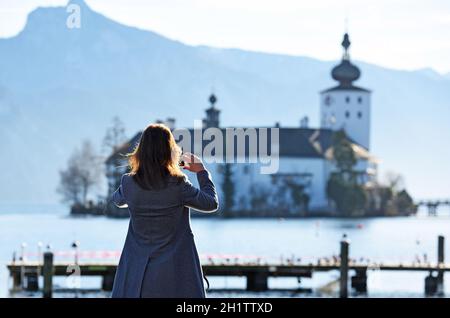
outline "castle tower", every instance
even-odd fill
[[[348,34],[345,32],[342,44],[344,51],[341,63],[334,67],[331,72],[332,78],[338,82],[338,85],[320,92],[320,112],[321,128],[336,130],[344,129],[349,137],[354,141],[369,150],[370,144],[370,103],[371,91],[354,85],[353,84],[361,75],[359,68],[350,62],[349,49],[351,43]]]
[[[204,126],[205,128],[214,127],[219,127],[219,118],[220,110],[215,107],[215,103],[217,102],[217,97],[213,94],[211,94],[209,98],[210,106],[206,111],[206,117],[203,122],[204,122]]]

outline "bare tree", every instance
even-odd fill
[[[74,205],[87,205],[88,197],[93,189],[99,186],[103,172],[102,165],[102,160],[95,150],[94,147],[90,141],[87,140],[83,142],[81,149],[76,149],[69,159],[67,169],[60,171],[60,184],[57,190],[62,196],[64,202],[72,203]]]
[[[106,134],[103,140],[102,148],[102,152],[107,154],[107,156],[118,149],[126,140],[125,129],[124,124],[118,116],[114,116],[112,120],[112,125],[107,129]]]
[[[79,177],[80,172],[76,163],[77,160],[73,154],[68,163],[67,169],[60,171],[60,184],[57,190],[62,196],[62,201],[74,205],[81,205],[83,200],[81,195],[82,191],[81,181]]]
[[[403,189],[405,185],[403,176],[399,174],[392,171],[387,171],[385,174],[385,183],[395,194]]]
[[[127,140],[125,133],[124,123],[121,121],[119,117],[115,116],[112,120],[112,124],[107,130],[103,142],[102,147],[102,151],[106,158],[106,162],[108,166],[106,170],[106,176],[108,184],[108,197],[118,187],[120,183],[120,179],[123,171],[117,167],[122,166],[122,157],[115,155],[118,150]]]

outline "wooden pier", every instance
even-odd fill
[[[443,199],[439,200],[422,200],[417,202],[415,206],[420,207],[422,206],[427,208],[428,212],[428,216],[437,216],[438,214],[438,208],[442,206],[442,207],[446,206],[450,207],[450,199]]]
[[[232,262],[228,259],[220,261],[212,260],[201,266],[206,276],[245,277],[247,281],[246,290],[251,291],[265,291],[269,289],[268,282],[268,277],[282,277],[311,278],[315,272],[339,271],[340,275],[340,289],[339,296],[343,298],[348,297],[349,277],[350,271],[354,275],[350,276],[350,285],[356,293],[367,293],[367,272],[372,270],[389,271],[420,271],[429,273],[425,280],[425,295],[443,295],[444,273],[450,271],[450,264],[444,263],[444,237],[439,236],[437,259],[436,263],[391,263],[387,262],[371,263],[362,261],[358,262],[350,258],[350,243],[345,239],[340,242],[340,257],[328,259],[320,259],[315,262],[305,263],[294,259],[276,263],[268,263],[261,260],[254,262]],[[67,262],[53,262],[53,253],[49,251],[43,254],[43,263],[18,261],[12,262],[7,265],[10,275],[13,279],[13,290],[40,291],[38,276],[44,276],[42,291],[44,297],[51,297],[53,289],[53,276],[71,276],[76,269],[82,276],[99,276],[103,278],[101,289],[107,291],[112,289],[117,262],[85,262],[81,263]]]

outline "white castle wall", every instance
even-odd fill
[[[284,174],[287,173],[311,174],[310,181],[310,185],[306,191],[310,195],[309,211],[319,210],[323,210],[327,208],[326,187],[328,176],[327,161],[320,158],[294,158],[284,157],[279,159],[280,163],[278,173]],[[260,173],[260,163],[242,164],[232,164],[233,174],[233,179],[235,186],[235,203],[252,210],[249,202],[250,198],[251,189],[255,187],[263,189],[273,188],[272,179],[271,175]],[[221,164],[206,164],[207,169],[211,172],[214,181],[219,191],[219,196],[223,197],[222,189],[223,175],[219,170],[222,169]],[[189,177],[194,184],[197,184],[194,176],[190,173]]]
[[[322,92],[320,96],[320,113],[321,127],[335,130],[344,129],[350,138],[367,149],[370,149],[370,131],[371,113],[370,92],[354,90],[345,90],[341,89],[336,91]]]

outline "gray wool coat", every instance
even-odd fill
[[[111,297],[128,298],[148,297],[169,298],[205,298],[205,293],[202,270],[192,231],[190,225],[190,208],[205,212],[215,212],[218,208],[218,198],[214,184],[208,171],[197,172],[197,177],[200,189],[193,186],[186,178],[181,182],[175,178],[169,178],[167,188],[153,191],[142,189],[129,174],[123,174],[119,188],[114,193],[112,198],[115,204],[120,207],[128,207],[130,218],[129,226],[127,235],[116,273]]]

